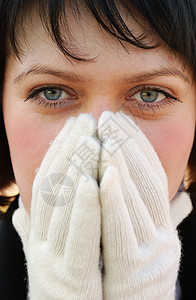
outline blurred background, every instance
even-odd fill
[[[14,184],[5,190],[0,191],[0,196],[1,196],[5,197],[9,199],[9,202],[13,200],[14,200],[15,197],[19,192],[17,185]],[[8,210],[9,205],[9,204],[4,206],[0,206],[0,211],[5,212],[6,212],[7,208]]]

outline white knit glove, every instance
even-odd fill
[[[189,194],[186,192],[178,192],[175,196],[170,203],[170,212],[172,220],[175,229],[189,214],[190,214],[193,208],[193,207]]]
[[[42,163],[34,181],[32,192],[31,214],[30,219],[23,206],[15,212],[13,219],[13,223],[21,238],[23,243],[26,256],[29,279],[30,297],[31,300],[56,300],[60,299],[65,300],[84,300],[88,299],[97,300],[102,299],[101,274],[99,268],[100,242],[100,210],[98,186],[95,180],[97,179],[97,167],[100,151],[100,147],[99,143],[95,137],[96,131],[96,122],[90,115],[81,115],[77,118],[73,118],[69,119],[50,147]]]
[[[177,233],[171,219],[168,192],[167,178],[157,155],[153,148],[145,136],[132,120],[122,113],[113,114],[109,112],[104,112],[99,119],[98,128],[98,135],[103,144],[100,167],[100,179],[101,181],[100,190],[102,210],[102,238],[104,265],[103,292],[104,300],[124,299],[139,300],[160,300],[175,299],[175,285],[177,277],[179,265],[181,248]]]

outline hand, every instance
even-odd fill
[[[143,149],[144,158],[151,166],[151,167],[156,169],[157,176],[159,176],[160,180],[164,180],[163,184],[167,186],[167,178],[165,173],[162,167],[159,159],[155,151],[150,143],[142,131],[141,131],[132,118],[121,112],[114,114],[111,112],[104,112],[99,119],[98,126],[98,133],[99,137],[103,144],[102,144],[104,151],[102,151],[102,158],[99,164],[99,175],[100,180],[105,170],[109,165],[113,165],[119,168],[121,164],[121,160],[119,156],[118,149],[122,150],[121,151],[121,156],[124,156],[124,158],[129,167],[129,171],[134,177],[135,172],[133,172],[132,167],[132,157],[130,154],[135,143],[140,149]],[[170,203],[170,214],[175,228],[184,220],[193,209],[190,197],[186,192],[178,192],[175,196]],[[140,164],[140,152],[136,157],[136,158]],[[142,188],[142,192],[146,193],[146,191]],[[139,179],[141,183],[142,182],[139,175]],[[148,185],[147,188],[148,191]]]
[[[123,299],[149,299],[156,300],[175,299],[175,285],[178,272],[181,250],[180,242],[178,236],[171,219],[168,192],[167,178],[156,153],[151,145],[145,136],[131,119],[129,124],[122,114],[103,113],[99,120],[98,129],[98,134],[103,144],[100,167],[100,179],[101,181],[100,190],[102,210],[102,236],[104,267],[103,290],[104,300]],[[121,120],[125,120],[127,127]],[[106,135],[108,127],[110,132]],[[123,130],[126,129],[127,133]]]
[[[94,119],[87,115],[82,115],[77,118],[71,118],[65,125],[50,147],[45,157],[35,178],[32,191],[31,215],[30,219],[23,206],[14,213],[13,222],[15,227],[22,239],[27,262],[27,266],[29,278],[30,300],[56,300],[61,299],[65,300],[87,299],[98,300],[102,298],[101,274],[99,269],[100,241],[100,210],[98,188],[96,181],[97,175],[97,167],[100,149],[100,145],[94,136],[96,132],[96,124]]]

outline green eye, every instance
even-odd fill
[[[44,91],[44,95],[47,100],[53,101],[57,100],[61,97],[62,91],[59,89],[47,89]]]
[[[159,92],[158,94],[158,91],[154,90],[151,90],[147,91],[143,90],[140,92],[140,96],[143,101],[146,102],[150,103],[155,101],[156,100],[157,100]]]

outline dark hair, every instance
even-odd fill
[[[20,47],[20,39],[25,37],[24,23],[27,17],[30,17],[33,9],[37,9],[44,26],[52,38],[57,44],[60,49],[66,56],[77,60],[84,61],[87,59],[81,55],[76,53],[70,48],[65,36],[61,35],[60,27],[63,23],[67,29],[67,34],[70,34],[66,20],[66,5],[70,6],[75,17],[79,18],[81,14],[81,10],[85,7],[89,12],[106,31],[120,42],[124,46],[126,41],[137,47],[148,49],[154,48],[162,43],[168,46],[178,57],[182,59],[184,65],[192,70],[194,80],[195,79],[196,69],[196,0],[102,0],[85,0],[81,1],[49,0],[0,0],[0,61],[1,65],[0,76],[0,87],[2,92],[6,54],[10,51],[16,55],[19,59],[22,54],[22,47]],[[14,181],[14,176],[11,163],[5,130],[3,122],[2,110],[0,106],[0,138],[1,142],[0,153],[0,189],[4,188]],[[119,5],[127,11],[141,27],[143,33],[137,36],[128,27],[123,19],[119,9]],[[196,168],[196,163],[195,142],[193,147],[189,162],[190,185],[189,189],[193,197],[195,192],[196,176],[195,172]],[[146,38],[150,33],[154,38],[152,43],[148,44]]]

